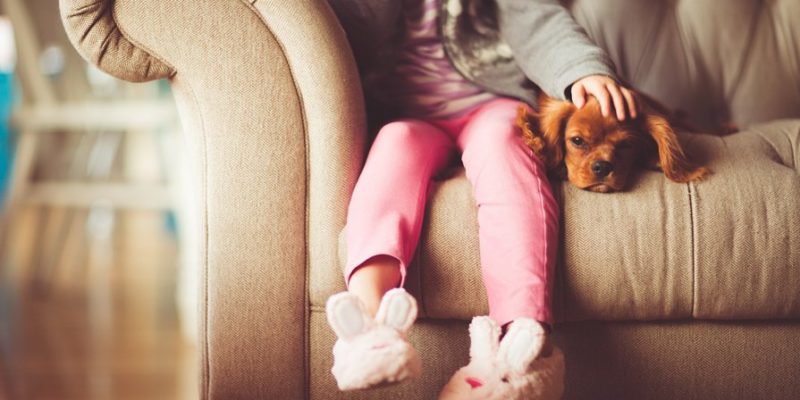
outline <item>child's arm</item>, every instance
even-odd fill
[[[635,116],[636,106],[633,94],[627,89],[619,85],[613,63],[605,51],[596,46],[563,6],[556,0],[498,0],[501,35],[511,47],[515,58],[523,72],[546,93],[552,97],[563,99],[571,97],[578,107],[583,105],[586,95],[591,95],[599,99],[605,115],[612,112],[612,105],[619,119],[624,119],[626,107],[631,110],[631,116]]]

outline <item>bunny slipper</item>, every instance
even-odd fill
[[[471,340],[470,355],[470,363],[456,372],[440,393],[439,400],[479,400],[510,399],[541,400],[560,399],[563,393],[564,367],[563,355],[560,350],[554,347],[552,353],[546,357],[538,357],[544,344],[545,332],[540,323],[528,318],[519,318],[514,321],[504,338],[499,342],[500,328],[490,317],[475,317],[469,327]]]
[[[383,296],[375,320],[366,313],[363,303],[353,294],[345,292],[334,295],[327,301],[326,310],[328,321],[338,337],[333,349],[334,361],[332,371],[340,390],[364,389],[384,384],[396,383],[419,375],[421,368],[421,362],[416,351],[405,338],[407,332],[417,317],[417,305],[415,299],[402,288],[389,291]]]

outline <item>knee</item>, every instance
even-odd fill
[[[441,146],[447,143],[444,137],[444,133],[439,132],[421,122],[411,121],[396,121],[386,124],[379,132],[372,146],[376,150],[389,151],[393,153],[416,154],[423,154]]]
[[[521,136],[521,132],[516,123],[518,109],[521,103],[504,99],[491,104],[481,111],[470,124],[468,128],[470,132],[464,147],[473,147],[480,148],[482,152],[504,153],[509,151],[515,152],[524,147]]]
[[[530,152],[523,142],[521,137],[516,127],[512,124],[507,124],[501,127],[496,126],[492,129],[485,129],[480,131],[468,146],[473,148],[473,151],[478,151],[488,156],[496,156],[501,157],[507,155],[523,153],[528,155]]]

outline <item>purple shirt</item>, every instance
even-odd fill
[[[439,19],[440,0],[403,0],[405,23],[405,33],[397,63],[393,71],[381,85],[384,94],[395,108],[395,116],[428,119],[447,119],[460,116],[480,105],[497,97],[466,79],[455,70],[445,51],[441,38]]]

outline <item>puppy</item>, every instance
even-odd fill
[[[594,97],[580,109],[570,102],[543,97],[540,103],[539,112],[534,114],[525,106],[520,107],[517,123],[521,128],[524,141],[543,162],[550,171],[557,171],[562,178],[566,177],[576,187],[594,192],[607,193],[625,190],[634,171],[638,168],[652,168],[661,170],[669,180],[682,183],[700,180],[709,173],[708,169],[693,164],[686,156],[670,124],[665,117],[652,111],[640,112],[637,118],[620,122],[613,116],[603,117],[599,103]]]

